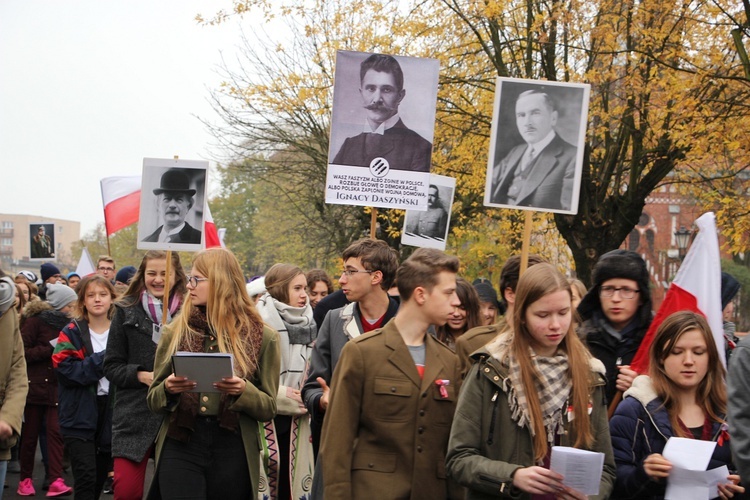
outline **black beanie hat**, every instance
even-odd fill
[[[618,249],[606,253],[600,257],[593,271],[593,286],[582,300],[578,307],[578,312],[584,320],[590,318],[594,311],[602,309],[599,297],[599,289],[602,283],[608,280],[617,278],[633,280],[637,283],[640,291],[638,299],[642,302],[638,313],[642,323],[650,318],[651,312],[651,301],[649,285],[650,279],[649,273],[645,262],[638,253],[628,250]]]
[[[726,306],[736,295],[741,287],[740,283],[731,275],[725,272],[721,272],[721,297],[722,311]]]

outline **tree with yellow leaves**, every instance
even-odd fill
[[[215,130],[233,158],[263,157],[250,174],[281,186],[287,203],[299,201],[298,210],[320,226],[338,250],[348,242],[333,235],[354,238],[366,230],[368,219],[361,209],[327,205],[322,202],[326,163],[334,56],[337,49],[433,57],[442,61],[437,121],[433,155],[433,171],[458,178],[451,233],[455,250],[474,257],[479,267],[493,254],[500,258],[519,249],[520,216],[517,211],[489,210],[482,206],[495,77],[504,76],[590,83],[592,87],[580,201],[577,216],[555,214],[554,224],[569,246],[578,275],[586,282],[599,255],[620,245],[639,220],[647,195],[663,182],[704,183],[734,177],[748,165],[746,148],[738,135],[747,130],[748,83],[732,39],[726,13],[740,15],[739,9],[724,0],[673,3],[660,1],[581,0],[445,0],[428,2],[289,0],[281,6],[258,0],[233,3],[233,13],[260,12],[272,24],[280,14],[289,30],[282,38],[259,33],[245,45],[249,66],[238,72],[228,72],[226,84],[213,95],[217,110],[226,123]],[[394,241],[400,230],[401,212],[389,212],[379,217],[382,238]],[[548,247],[550,215],[538,216],[534,232],[544,247]],[[496,251],[464,252],[465,247],[482,242]],[[220,13],[213,21],[230,14]]]

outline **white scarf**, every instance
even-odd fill
[[[279,333],[280,337],[281,362],[280,385],[300,390],[304,382],[305,370],[317,332],[313,318],[312,309],[308,302],[304,307],[292,307],[273,298],[267,291],[260,298],[256,306],[264,322]],[[306,336],[310,339],[308,343],[300,343],[293,337],[299,337],[293,332],[303,332],[307,330],[311,333]],[[292,340],[290,343],[290,330],[292,330]]]

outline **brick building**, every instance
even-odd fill
[[[655,311],[660,306],[670,282],[674,277],[681,262],[675,232],[682,228],[692,231],[693,222],[703,213],[691,197],[680,194],[674,185],[662,187],[654,191],[646,200],[646,205],[637,224],[621,247],[640,253],[645,260],[651,276],[652,296]],[[722,252],[722,258],[731,258],[731,256]],[[720,244],[724,242],[720,234]]]

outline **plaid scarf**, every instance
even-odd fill
[[[553,445],[555,441],[555,434],[564,434],[564,428],[563,415],[572,386],[568,373],[569,366],[567,355],[561,351],[550,357],[542,357],[535,354],[533,350],[529,349],[532,363],[537,376],[534,382],[537,392],[549,444]],[[528,427],[532,437],[535,434],[528,408],[527,399],[522,381],[520,365],[513,355],[507,350],[506,364],[509,369],[509,376],[505,380],[505,390],[507,394],[512,417],[517,423],[519,427]]]

